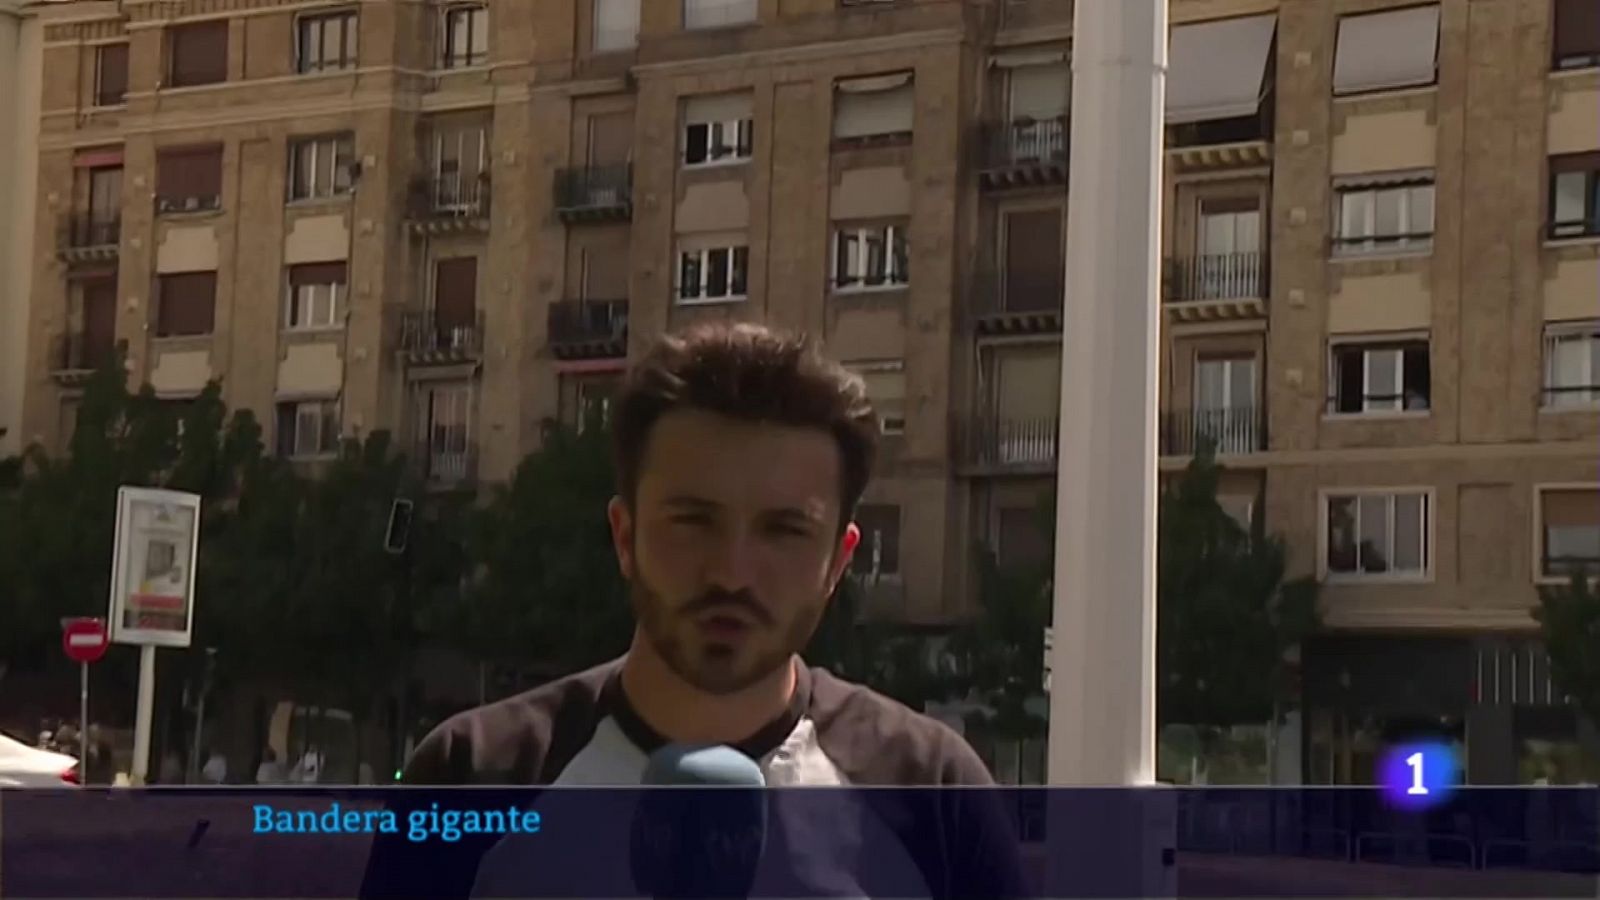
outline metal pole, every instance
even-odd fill
[[[204,762],[199,758],[202,751],[203,730],[205,725],[205,708],[208,690],[208,678],[203,674],[196,707],[196,715],[189,769],[191,776],[189,780],[193,783],[199,783]]]
[[[148,783],[156,671],[156,646],[143,644],[140,648],[140,671],[138,687],[131,781],[134,786],[143,786]]]
[[[1158,268],[1167,23],[1166,0],[1078,0],[1074,9],[1072,122],[1063,339],[1049,734],[1049,783],[1095,786],[1152,784],[1155,772],[1155,548]]]
[[[80,746],[79,763],[79,777],[81,783],[88,784],[88,765],[89,743],[88,732],[89,722],[88,707],[89,685],[89,664],[85,662],[80,662],[80,718],[79,741]]]

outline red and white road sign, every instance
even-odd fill
[[[63,621],[63,647],[66,654],[73,662],[86,663],[95,662],[105,654],[109,644],[109,636],[104,619],[95,618],[74,618]]]

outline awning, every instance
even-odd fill
[[[684,121],[690,123],[728,122],[753,118],[753,94],[747,91],[720,94],[691,96],[685,100]]]
[[[1176,124],[1253,115],[1258,111],[1264,91],[1266,69],[1276,25],[1276,15],[1269,14],[1174,26],[1170,36],[1166,104],[1166,122]]]
[[[123,149],[118,147],[79,151],[74,158],[74,168],[97,168],[122,166],[124,159]]]
[[[1418,186],[1435,183],[1434,169],[1416,169],[1366,173],[1339,177],[1333,180],[1334,191],[1346,191],[1388,187]]]
[[[1435,81],[1439,26],[1439,6],[1436,4],[1368,14],[1346,16],[1340,20],[1334,70],[1334,94],[1347,94],[1431,84]]]
[[[838,91],[846,93],[874,93],[892,90],[909,84],[912,79],[912,73],[907,72],[886,75],[839,80],[836,84]]]
[[[991,66],[999,68],[1011,68],[1027,66],[1048,65],[1066,62],[1066,53],[1062,50],[1023,50],[996,54],[990,61]]]

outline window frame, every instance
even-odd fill
[[[348,310],[348,267],[345,263],[344,279],[336,281],[323,281],[296,283],[294,270],[303,266],[291,265],[286,268],[284,305],[282,330],[291,333],[314,333],[340,330],[345,327]],[[308,302],[313,310],[321,295],[325,290],[328,314],[325,321],[302,321],[299,314]],[[306,266],[323,266],[325,263],[313,263]],[[307,315],[307,320],[317,317]]]
[[[342,397],[283,400],[277,403],[278,415],[276,424],[275,447],[280,458],[299,462],[331,459],[338,456],[342,439]],[[314,448],[308,451],[301,449],[303,433],[301,426],[302,417],[309,411],[315,411],[316,424]],[[286,423],[292,423],[293,431],[289,434],[284,433]],[[327,430],[331,422],[333,430],[330,443]]]
[[[1531,570],[1534,584],[1540,586],[1556,586],[1569,584],[1572,576],[1570,572],[1553,574],[1548,571],[1547,543],[1548,531],[1545,522],[1545,495],[1552,493],[1571,492],[1595,492],[1600,496],[1600,482],[1550,482],[1534,484],[1533,489],[1533,530]],[[1600,557],[1595,567],[1590,573],[1590,582],[1600,579]]]
[[[176,23],[167,27],[164,44],[163,89],[198,88],[226,83],[230,79],[228,70],[231,54],[230,18],[214,18],[197,21]],[[184,36],[198,33],[202,30],[218,29],[219,22],[222,39],[221,64],[220,74],[210,71],[198,74],[189,73],[184,80],[180,80],[178,44]]]
[[[1595,152],[1553,155],[1547,160],[1548,179],[1545,220],[1548,240],[1552,242],[1600,238],[1600,160],[1595,161],[1592,168],[1556,170],[1556,160],[1572,157],[1595,157]],[[1576,220],[1557,218],[1560,179],[1574,176],[1583,180],[1583,216]]]
[[[1550,59],[1552,72],[1580,71],[1600,67],[1600,40],[1578,52],[1572,53],[1562,53],[1561,41],[1563,19],[1562,10],[1566,5],[1589,0],[1554,0],[1551,7],[1552,13]]]
[[[881,511],[894,510],[892,541],[886,538],[878,549],[880,567],[877,576],[879,582],[898,582],[902,577],[904,562],[903,556],[905,511],[903,504],[886,502],[860,502],[851,518],[861,531],[861,541],[849,566],[850,575],[864,579],[871,576],[872,534],[882,534],[886,529],[874,529],[870,531],[863,525],[871,525],[876,523],[861,523],[863,511]],[[892,559],[892,568],[884,569],[881,564],[884,558]],[[893,544],[892,556],[887,548]],[[858,569],[858,561],[864,564]]]
[[[749,249],[747,243],[742,245],[721,245],[679,250],[677,272],[674,279],[674,306],[692,306],[744,302],[748,300],[749,274]],[[709,295],[713,253],[727,253],[726,294]],[[697,256],[696,269],[698,284],[697,293],[689,295],[684,294],[687,265],[689,256]],[[742,279],[744,291],[734,291]]]
[[[156,148],[156,169],[155,202],[157,215],[165,215],[191,213],[214,213],[222,210],[227,148],[221,143],[209,144],[160,147]],[[169,194],[165,191],[168,185],[162,175],[164,170],[163,161],[175,159],[192,159],[204,157],[209,161],[214,158],[216,192],[212,194],[178,193]],[[189,199],[197,202],[189,205]]]
[[[1432,584],[1436,576],[1438,514],[1436,489],[1432,487],[1409,485],[1405,486],[1321,488],[1318,493],[1318,580],[1328,584]],[[1422,497],[1420,542],[1421,570],[1398,572],[1392,568],[1396,543],[1396,499],[1411,496]],[[1388,498],[1384,525],[1388,539],[1385,558],[1388,567],[1384,572],[1361,572],[1361,500],[1368,497]],[[1337,500],[1355,500],[1354,526],[1355,571],[1334,571],[1329,546],[1332,534],[1331,512]]]
[[[1425,177],[1377,183],[1362,180],[1344,187],[1336,182],[1333,187],[1332,234],[1332,257],[1337,258],[1359,258],[1388,255],[1426,255],[1432,253],[1437,226],[1437,192],[1435,175],[1431,172]],[[1393,234],[1377,234],[1381,196],[1400,195],[1398,212],[1400,232]],[[1362,216],[1364,228],[1362,234],[1348,233],[1346,229],[1350,216],[1347,207],[1349,199],[1363,197],[1366,201]],[[1428,196],[1427,230],[1417,230],[1413,225],[1414,193],[1426,189]]]
[[[478,68],[488,65],[490,56],[489,37],[489,6],[483,2],[453,3],[440,11],[440,38],[437,58],[440,69],[450,71]],[[467,25],[467,36],[465,56],[458,56],[454,47],[458,24]]]
[[[682,132],[683,147],[681,154],[682,167],[686,169],[704,169],[747,164],[753,159],[754,132],[752,117],[730,120],[692,121],[686,120]],[[699,128],[705,128],[704,146],[705,158],[698,160],[691,160],[692,133]],[[723,143],[730,129],[733,133],[733,144]],[[719,156],[715,152],[719,147],[725,151]]]
[[[354,192],[354,180],[353,169],[356,159],[353,133],[348,131],[295,137],[289,143],[287,190],[289,204],[324,201],[348,196]],[[312,168],[308,194],[299,194],[301,168],[299,152],[304,146],[312,149]],[[327,175],[332,182],[325,191],[319,191],[320,157],[326,148],[330,148],[333,161]]]
[[[95,50],[95,70],[93,103],[96,108],[114,108],[126,105],[130,78],[131,45],[127,40],[96,45]],[[122,89],[112,100],[107,93],[105,83],[106,68],[105,63],[106,52],[113,48],[120,49],[122,56],[121,73]]]
[[[1395,335],[1340,335],[1330,339],[1328,346],[1327,395],[1324,414],[1330,418],[1423,417],[1432,414],[1432,360],[1431,333],[1407,333]],[[1361,353],[1362,379],[1361,407],[1358,411],[1339,409],[1341,377],[1340,360],[1341,351],[1357,350]],[[1407,407],[1406,352],[1419,344],[1426,355],[1429,376],[1423,407]],[[1373,353],[1396,353],[1394,384],[1381,386],[1392,388],[1393,394],[1374,393]],[[1378,401],[1394,401],[1395,407],[1374,404]]]
[[[359,49],[360,21],[358,8],[345,8],[301,13],[295,18],[294,63],[296,74],[305,75],[348,70],[359,67]],[[337,24],[340,30],[339,55],[336,62],[330,62],[324,57],[329,27]],[[308,39],[315,32],[314,53]]]
[[[835,223],[830,250],[830,288],[836,295],[901,290],[910,287],[910,246],[909,223],[906,219],[879,223]],[[884,249],[882,254],[883,272],[855,271],[862,268],[870,269],[871,254],[858,249],[855,255],[856,266],[847,274],[843,269],[849,265],[846,241],[856,241],[858,248],[868,247],[868,241],[876,237]],[[876,283],[870,281],[876,274],[882,279]]]
[[[1545,411],[1591,411],[1600,406],[1600,319],[1579,322],[1547,323],[1542,338],[1542,362],[1541,409]],[[1564,341],[1581,341],[1592,344],[1585,359],[1588,371],[1586,384],[1559,384],[1557,377],[1556,346]],[[1558,403],[1553,400],[1562,393],[1580,394],[1584,392],[1590,394],[1588,399],[1572,403]]]
[[[602,36],[614,36],[622,33],[620,29],[610,30],[603,30],[601,26],[601,8],[609,0],[589,0],[590,18],[590,53],[601,54],[621,52],[637,48],[642,14],[642,0],[621,0],[621,2],[632,2],[634,21],[630,39],[625,43],[611,44],[603,43]]]
[[[217,293],[219,278],[216,270],[196,272],[168,273],[156,275],[156,304],[153,327],[156,339],[206,338],[216,334],[216,311]],[[202,276],[210,276],[210,298],[207,328],[203,331],[170,331],[169,294],[168,285],[178,283],[177,279],[190,279]]]

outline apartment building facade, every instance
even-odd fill
[[[0,268],[0,460],[23,450],[22,419],[28,325],[34,239],[32,208],[35,201],[34,179],[39,122],[42,28],[24,0],[0,0],[0,212]]]
[[[48,10],[35,234],[56,243],[34,266],[24,433],[60,447],[87,370],[123,345],[132,376],[178,404],[218,377],[230,406],[257,410],[278,452],[314,465],[342,436],[391,429],[441,489],[503,479],[550,422],[604,407],[627,360],[663,330],[712,316],[806,328],[865,379],[881,410],[885,459],[859,517],[869,539],[858,559],[873,613],[936,626],[971,609],[976,543],[1011,562],[1049,553],[1031,513],[1054,479],[1059,414],[1060,327],[1071,132],[1070,98],[1071,4],[1068,0],[570,0],[562,3],[75,0]],[[1474,781],[1515,781],[1530,749],[1598,740],[1556,696],[1529,617],[1538,586],[1600,556],[1600,14],[1580,0],[1173,0],[1165,172],[1161,469],[1172,474],[1208,439],[1227,466],[1223,502],[1243,521],[1284,535],[1294,571],[1322,578],[1328,633],[1304,649],[1303,777],[1318,784],[1363,781],[1382,742],[1420,730],[1462,742]]]

